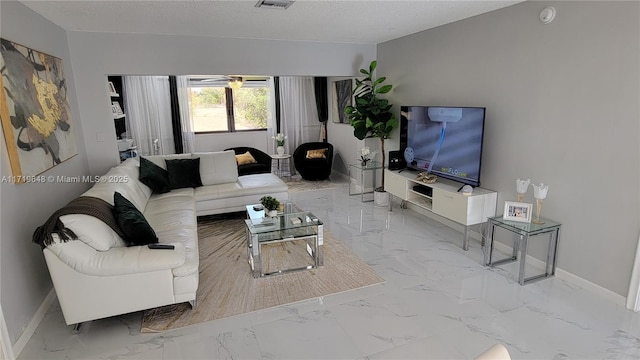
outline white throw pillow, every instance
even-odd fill
[[[203,185],[216,185],[224,183],[233,183],[237,181],[238,177],[237,165],[234,150],[230,150],[226,151],[216,152],[194,153],[193,158],[200,158],[200,176]]]
[[[83,214],[72,214],[61,216],[60,219],[66,227],[70,229],[78,236],[78,240],[83,242],[98,251],[106,251],[113,247],[117,247],[126,246],[126,244],[114,230],[101,220],[92,216]]]

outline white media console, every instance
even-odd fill
[[[463,195],[459,190],[462,184],[440,177],[435,183],[429,184],[416,180],[418,172],[404,169],[400,171],[386,169],[385,174],[385,190],[403,201],[403,205],[409,203],[457,223],[463,225],[465,229],[464,234],[463,249],[468,251],[469,243],[469,226],[486,222],[488,217],[492,217],[496,215],[497,192],[477,187],[473,191],[471,195]],[[417,185],[422,186],[422,193],[413,189]]]

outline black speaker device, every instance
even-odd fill
[[[406,162],[404,158],[403,153],[400,151],[390,151],[389,154],[389,160],[388,169],[391,170],[400,170],[406,168]]]

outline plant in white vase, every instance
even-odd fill
[[[389,101],[379,96],[388,93],[392,90],[392,84],[382,85],[386,81],[386,77],[375,77],[374,72],[377,66],[377,61],[373,60],[370,64],[368,69],[360,69],[360,73],[366,76],[362,79],[356,79],[356,86],[351,93],[355,99],[354,104],[345,108],[345,114],[347,115],[354,130],[354,136],[360,140],[367,138],[378,138],[380,141],[380,146],[382,170],[381,186],[375,189],[374,197],[378,194],[385,195],[376,197],[382,200],[374,202],[378,205],[385,206],[389,204],[389,198],[384,189],[385,181],[384,170],[385,160],[385,140],[389,138],[391,132],[398,127],[398,122],[391,110],[392,106]]]
[[[363,167],[368,165],[366,164],[372,159],[370,158],[371,152],[369,147],[365,147],[361,149],[360,154],[361,152],[360,158],[361,164]]]
[[[265,209],[265,213],[269,216],[276,216],[277,214],[277,210],[280,206],[280,202],[275,198],[271,196],[263,196],[260,200],[261,203]]]
[[[285,151],[284,147],[285,143],[285,139],[287,139],[286,135],[282,133],[279,133],[272,137],[276,142],[276,150],[278,155],[283,155]]]

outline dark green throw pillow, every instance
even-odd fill
[[[158,243],[158,239],[153,229],[146,220],[141,212],[128,200],[118,192],[114,192],[114,214],[118,224],[125,235],[125,240],[129,246],[138,245],[146,245],[152,243]]]
[[[196,158],[194,159],[181,159],[165,160],[167,168],[169,181],[171,189],[175,189],[191,187],[193,188],[202,186],[199,167],[200,165],[200,158]]]
[[[154,193],[165,193],[170,191],[171,189],[167,170],[163,169],[151,161],[141,156],[140,161],[140,167],[139,180],[144,184],[151,188]]]

